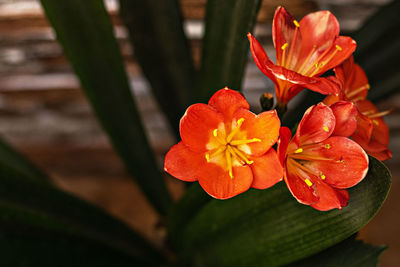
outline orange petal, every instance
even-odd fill
[[[203,189],[211,196],[218,199],[226,199],[231,198],[235,196],[248,190],[252,184],[253,178],[252,172],[249,166],[245,165],[237,167],[233,167],[233,178],[230,178],[228,171],[224,169],[218,165],[214,164],[208,164],[207,167],[201,168],[198,173],[199,182]]]
[[[278,144],[277,149],[278,158],[279,158],[281,164],[283,165],[284,160],[286,156],[288,147],[291,137],[291,132],[289,128],[287,127],[282,127],[280,128]]]
[[[314,204],[310,205],[314,208],[318,210],[325,211],[330,210],[336,208],[340,209],[343,207],[347,206],[349,198],[349,194],[348,194],[347,190],[339,189],[332,188],[332,187],[322,182],[316,182],[316,190],[319,196],[319,201]]]
[[[331,105],[330,107],[336,119],[335,129],[334,130],[333,135],[335,135],[347,137],[353,134],[357,127],[357,122],[356,117],[358,112],[355,106],[352,102],[343,101],[339,101]]]
[[[244,151],[248,154],[255,156],[260,156],[267,152],[276,142],[278,138],[280,125],[280,121],[275,111],[269,111],[263,112],[258,115],[244,109],[240,109],[235,112],[234,117],[234,121],[244,117],[244,121],[241,127],[241,131],[235,136],[234,140],[240,140],[257,138],[261,142],[255,142],[244,145],[240,145],[239,148]]]
[[[312,178],[300,170],[296,168],[297,167],[289,162],[293,159],[287,159],[284,170],[284,178],[289,190],[296,199],[299,202],[306,205],[310,205],[314,203],[318,202],[319,198],[315,190],[315,186],[308,186],[304,180],[307,179],[311,180]]]
[[[276,9],[273,20],[272,30],[272,34],[275,50],[276,48],[276,56],[277,60],[276,61],[279,66],[282,61],[282,55],[283,51],[282,47],[287,43],[286,53],[288,53],[291,48],[292,43],[294,34],[296,27],[294,23],[295,19],[291,14],[287,12],[285,8],[280,6]],[[295,42],[296,42],[294,47],[291,65],[295,65],[297,61],[297,55],[300,51],[301,47],[301,36],[298,32]]]
[[[251,187],[259,189],[264,189],[268,188],[272,186],[283,179],[283,170],[281,165],[278,159],[277,154],[274,149],[271,148],[268,152],[263,155],[259,157],[252,157],[251,160],[255,161],[250,166],[252,170],[253,174],[253,182]]]
[[[345,60],[355,51],[356,47],[356,42],[352,38],[344,36],[338,36],[334,41],[328,52],[320,59],[320,63],[324,62],[323,66],[319,70],[314,76],[318,76],[326,71],[335,67],[342,63]],[[340,49],[338,50],[338,46]]]
[[[231,121],[232,119],[233,113],[237,110],[241,108],[245,109],[249,109],[249,104],[245,99],[239,92],[226,88],[225,88],[216,92],[211,98],[208,103],[208,105],[214,108],[219,112],[223,114],[225,121]]]
[[[303,46],[307,46],[312,47],[314,44],[318,47],[325,47],[329,46],[332,42],[339,34],[339,24],[335,16],[328,11],[317,11],[319,12],[314,12],[307,15],[301,19],[300,23],[300,27],[303,39]]]
[[[164,170],[176,178],[185,181],[192,182],[197,180],[197,171],[203,167],[207,164],[205,158],[200,153],[196,153],[190,150],[183,142],[179,142],[179,143],[173,146],[168,152],[165,157],[164,166]]]
[[[309,149],[304,149],[304,154],[314,157],[324,158],[327,160],[308,160],[303,162],[303,165],[309,169],[317,176],[326,183],[337,188],[343,189],[351,187],[357,184],[366,176],[368,169],[368,156],[360,146],[355,142],[345,137],[339,136],[333,136],[321,142],[319,146],[315,146]]]
[[[326,139],[331,135],[335,128],[335,117],[331,109],[323,103],[320,103],[316,105],[309,108],[305,113],[297,129],[296,136],[299,141],[300,146],[307,144],[320,142]]]
[[[365,116],[360,113],[359,113],[356,118],[357,122],[357,128],[355,132],[352,136],[352,139],[357,140],[355,139],[359,140],[362,139],[366,143],[368,143],[370,141],[373,129],[373,125],[372,120]]]
[[[250,43],[250,49],[254,60],[258,68],[270,79],[276,84],[276,79],[274,74],[272,74],[271,70],[265,66],[265,63],[269,63],[273,65],[275,64],[268,58],[268,57],[262,46],[257,40],[256,38],[249,33],[248,34],[248,39]]]
[[[212,136],[213,130],[217,128],[224,120],[222,114],[218,112],[213,108],[207,105],[203,104],[194,104],[189,107],[186,111],[180,122],[180,132],[182,140],[192,151],[199,152],[203,152],[207,151],[206,146]]]

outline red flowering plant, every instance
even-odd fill
[[[226,88],[220,90],[213,95],[207,104],[194,104],[187,109],[180,122],[180,130],[182,141],[170,149],[165,158],[164,170],[180,180],[192,182],[198,180],[200,184],[207,193],[218,199],[225,199],[230,198],[247,190],[251,187],[261,189],[267,188],[282,180],[282,170],[275,151],[272,147],[277,141],[280,123],[275,111],[269,111],[256,115],[249,111],[249,105],[242,95],[235,91]]]
[[[367,77],[361,66],[355,63],[352,55],[351,57],[334,69],[336,76],[341,82],[343,85],[342,89],[338,95],[330,95],[325,98],[324,103],[329,104],[344,100],[353,102],[357,108],[357,128],[355,133],[350,137],[355,141],[362,146],[366,152],[380,160],[386,160],[392,157],[390,149],[388,148],[389,140],[389,129],[382,117],[390,112],[388,111],[379,112],[375,105],[371,101],[367,100],[367,95],[370,88]]]
[[[280,138],[278,148],[279,157],[284,169],[284,179],[293,196],[301,203],[309,205],[318,210],[327,210],[345,207],[349,199],[349,193],[344,189],[354,186],[364,178],[368,170],[368,157],[362,148],[356,143],[348,138],[355,130],[357,125],[356,118],[357,112],[353,103],[340,101],[330,106],[321,103],[308,109],[300,122],[295,135],[290,141],[291,133],[287,127],[282,127],[280,131]]]
[[[328,11],[320,11],[308,14],[299,22],[282,7],[278,7],[275,12],[272,29],[273,42],[276,52],[276,65],[271,61],[258,41],[249,32],[248,37],[250,42],[250,46],[254,61],[260,70],[275,83],[275,92],[278,103],[277,107],[281,109],[285,109],[288,102],[296,95],[305,88],[327,95],[339,94],[340,84],[336,78],[331,76],[326,78],[318,77],[323,73],[341,63],[353,53],[356,47],[356,43],[351,37],[339,36],[339,24],[336,18]]]

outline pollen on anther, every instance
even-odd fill
[[[320,171],[320,176],[322,180],[326,179],[326,176],[321,172]]]
[[[295,154],[300,153],[304,152],[303,151],[303,150],[304,149],[300,148],[298,149],[293,153],[297,153]]]
[[[217,137],[217,135],[218,129],[214,129],[213,132],[213,136],[216,137]]]
[[[324,147],[328,149],[332,148],[331,147],[331,145],[329,144],[325,144]]]
[[[283,50],[285,50],[287,48],[288,44],[289,43],[286,43],[282,45],[281,48]]]
[[[377,120],[373,120],[373,122],[375,125],[379,125],[379,122]]]
[[[319,65],[317,61],[315,64],[315,68],[318,68]]]
[[[370,88],[370,84],[368,82],[365,86],[368,91]]]
[[[207,162],[210,162],[210,156],[207,152],[205,155],[205,157]]]
[[[323,126],[323,130],[326,132],[329,132],[329,128],[327,126]]]
[[[238,126],[240,127],[244,121],[245,119],[244,118],[240,118],[237,122]]]
[[[307,185],[307,186],[311,187],[313,185],[311,181],[309,179],[305,179],[304,181]]]
[[[336,45],[336,49],[340,51],[342,51],[342,47],[338,45]]]
[[[296,27],[300,27],[300,26],[297,20],[293,20],[293,22]]]

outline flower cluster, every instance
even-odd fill
[[[293,135],[288,127],[282,127],[276,111],[266,111],[257,115],[249,111],[249,104],[241,94],[233,90],[226,88],[217,91],[206,104],[194,104],[187,109],[180,122],[181,141],[170,149],[165,158],[165,171],[180,180],[192,182],[197,181],[208,194],[217,199],[228,199],[246,191],[250,188],[265,189],[270,187],[284,179],[291,193],[299,202],[319,210],[328,210],[345,207],[349,199],[349,195],[346,189],[359,183],[368,173],[368,158],[367,153],[383,161],[391,157],[391,151],[387,148],[389,139],[388,128],[381,117],[389,112],[378,112],[377,108],[366,99],[369,86],[367,78],[361,67],[353,62],[352,54],[356,47],[356,42],[349,37],[339,36],[339,25],[335,17],[328,11],[322,11],[309,14],[299,22],[282,7],[277,7],[273,22],[273,40],[276,51],[276,64],[270,60],[259,42],[249,33],[250,48],[255,62],[261,71],[275,83],[275,91],[278,102],[277,106],[284,107],[297,94],[305,88],[327,95],[323,102],[310,107],[305,113]],[[336,76],[318,77],[331,68]],[[277,142],[277,152],[273,147]]]

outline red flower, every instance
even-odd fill
[[[203,189],[214,198],[223,199],[230,198],[247,190],[251,187],[261,189],[267,188],[282,180],[282,169],[275,151],[272,147],[276,142],[278,138],[280,123],[275,111],[269,111],[256,115],[249,111],[249,105],[242,95],[235,91],[225,88],[215,93],[210,99],[208,104],[195,104],[189,107],[180,122],[180,132],[182,141],[170,149],[165,158],[165,165],[164,170],[180,180],[192,182],[198,180]]]
[[[355,142],[346,137],[354,132],[357,123],[355,118],[357,111],[352,103],[342,101],[334,104],[330,107],[321,103],[308,109],[302,119],[292,140],[290,130],[285,127],[281,128],[278,144],[278,154],[284,169],[284,178],[287,185],[292,194],[299,202],[319,210],[329,210],[346,206],[349,198],[349,193],[344,189],[354,186],[364,178],[368,170],[368,157],[361,147]]]
[[[248,35],[251,51],[256,64],[261,71],[275,83],[275,90],[278,101],[281,105],[285,105],[289,101],[303,89],[306,87],[314,91],[324,94],[337,94],[340,89],[340,84],[335,77],[321,78],[317,78],[323,73],[341,63],[352,54],[356,47],[355,41],[349,37],[339,36],[339,24],[335,17],[328,11],[322,11],[311,13],[306,16],[299,22],[282,7],[278,7],[274,15],[272,32],[273,40],[276,51],[276,65],[270,60],[260,44],[250,33]]]
[[[352,55],[350,58],[334,69],[336,75],[343,85],[341,92],[338,96],[328,96],[324,101],[325,104],[331,104],[341,100],[353,102],[357,108],[358,112],[357,119],[357,131],[350,137],[355,141],[362,146],[366,152],[380,160],[386,160],[392,157],[392,152],[388,149],[389,139],[389,129],[382,117],[390,112],[386,111],[380,113],[374,104],[366,99],[370,87],[366,75],[362,68],[357,64],[355,64]]]

